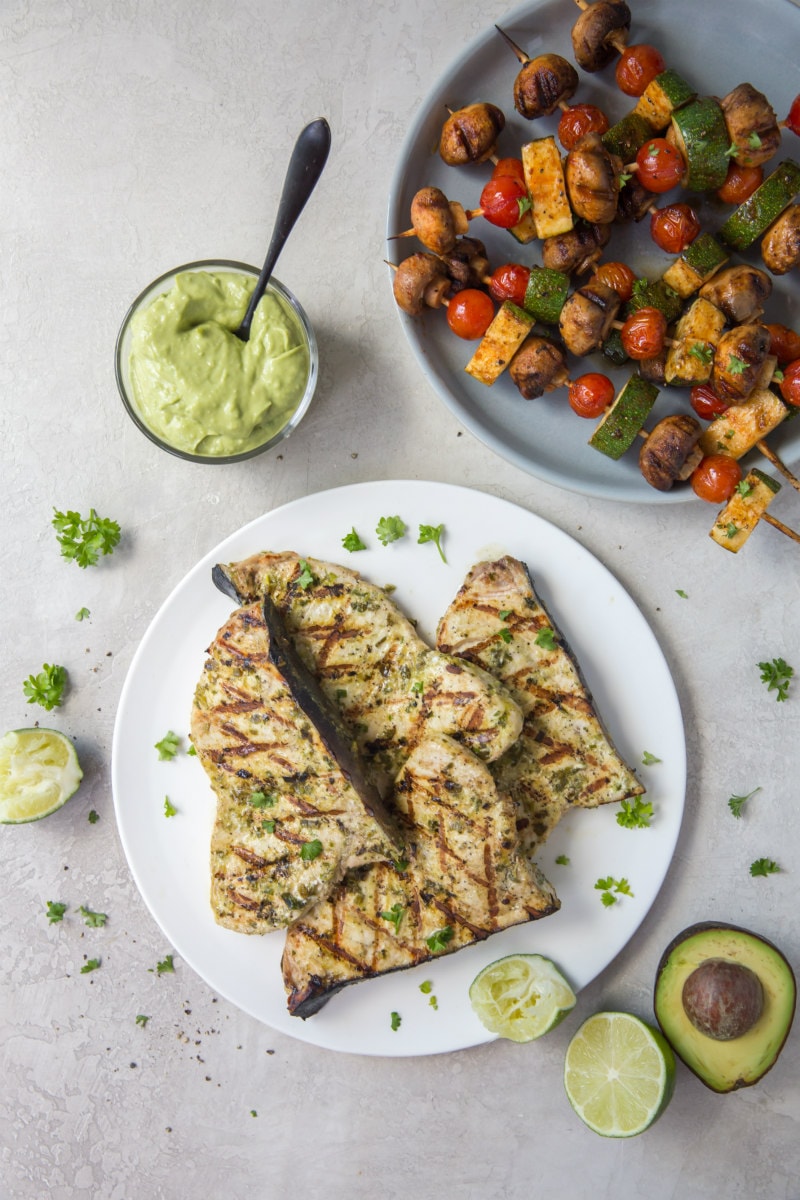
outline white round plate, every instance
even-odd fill
[[[504,458],[533,475],[569,490],[610,499],[648,503],[669,503],[696,499],[688,484],[664,493],[651,488],[640,474],[635,447],[616,463],[588,446],[596,421],[578,418],[569,407],[565,388],[533,401],[524,401],[506,373],[491,388],[477,382],[463,371],[476,346],[451,334],[443,311],[429,311],[414,320],[397,311],[415,357],[438,396],[472,434]],[[800,10],[789,0],[763,0],[756,11],[751,0],[729,0],[712,11],[693,0],[635,0],[629,41],[655,43],[667,62],[703,94],[722,96],[746,80],[767,94],[780,120],[785,117],[799,85],[795,51],[800,41]],[[556,134],[559,114],[529,123],[514,112],[512,88],[520,64],[494,27],[490,25],[443,74],[422,104],[404,142],[391,186],[387,225],[387,237],[409,228],[411,199],[420,187],[433,185],[468,208],[478,206],[481,189],[490,176],[491,165],[452,167],[445,165],[436,151],[447,106],[454,109],[479,100],[496,103],[508,122],[498,141],[498,155],[518,157],[525,141]],[[573,63],[570,32],[579,11],[570,0],[533,0],[498,20],[498,24],[529,56],[555,51]],[[674,259],[654,246],[646,219],[637,225],[616,226],[603,258],[625,260],[638,274],[657,279]],[[615,86],[613,64],[598,74],[580,73],[580,85],[572,101],[598,105],[615,122],[636,104]],[[541,263],[537,242],[521,247],[510,234],[476,218],[469,232],[484,241],[493,269],[506,262]],[[763,319],[800,329],[800,290],[797,271],[777,279]],[[733,208],[675,189],[656,203],[691,199],[706,230],[715,231]],[[686,389],[663,388],[646,427],[672,412],[691,412]],[[793,421],[770,436],[770,444],[790,463],[800,458],[800,422]],[[569,361],[572,375],[597,369],[611,376],[618,387],[631,375],[631,366],[611,370],[602,354]],[[779,152],[765,167],[766,175],[788,156],[800,161],[800,139],[785,130]],[[386,259],[395,262],[422,248],[415,239],[387,241]],[[734,260],[761,262],[757,243],[755,249]]]
[[[585,985],[614,959],[648,913],[670,864],[682,816],[685,780],[685,744],[680,710],[671,676],[655,637],[630,596],[587,549],[538,516],[485,493],[438,483],[387,481],[348,486],[302,498],[253,521],[206,555],[173,591],[155,617],[132,662],[120,700],[114,735],[112,773],[117,822],[128,862],[142,896],[174,949],[214,990],[271,1027],[322,1047],[365,1054],[420,1055],[466,1047],[492,1039],[471,1011],[468,984],[484,965],[507,953],[526,949],[554,958],[577,989]],[[576,654],[605,723],[620,752],[639,773],[656,810],[651,829],[630,831],[615,823],[616,807],[570,813],[544,848],[539,862],[561,896],[562,911],[537,923],[511,929],[447,958],[347,988],[306,1022],[288,1015],[280,970],[284,934],[245,937],[214,923],[209,902],[209,843],[216,801],[198,759],[187,755],[190,708],[209,642],[230,614],[232,602],[212,585],[211,568],[263,550],[290,551],[345,564],[378,585],[395,584],[394,598],[430,642],[437,624],[474,562],[508,553],[528,563],[539,594]],[[606,909],[593,884],[606,875],[628,878],[633,895]],[[381,517],[400,515],[409,531],[402,540],[383,547],[373,532]],[[417,544],[418,525],[444,523],[445,565],[432,544]],[[160,761],[154,746],[170,729],[181,737],[181,750],[172,761]],[[354,525],[369,548],[349,555],[341,541]],[[439,1006],[435,1011],[418,985],[430,978]],[[390,1029],[392,1011],[402,1014],[401,1029]],[[165,794],[179,811],[165,818]],[[641,766],[645,751],[662,761]],[[567,854],[569,866],[555,865],[556,856]]]

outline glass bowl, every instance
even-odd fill
[[[171,444],[151,428],[137,406],[130,371],[132,332],[131,324],[135,316],[159,296],[170,290],[179,274],[200,271],[232,273],[258,277],[260,271],[251,265],[229,260],[202,260],[178,267],[161,275],[144,289],[131,305],[122,322],[115,346],[115,376],[121,398],[128,415],[147,438],[168,453],[192,462],[220,464],[244,461],[270,449],[286,438],[298,425],[311,403],[318,377],[318,349],[313,329],[303,308],[291,292],[273,276],[266,291],[275,295],[291,309],[297,319],[308,350],[309,370],[304,393],[297,406],[289,415],[283,425],[263,442],[242,452],[222,455],[194,453]]]

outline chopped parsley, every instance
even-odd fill
[[[735,490],[740,496],[745,497],[753,491],[753,486],[746,478],[737,484]]]
[[[695,342],[687,353],[706,365],[712,361],[714,352],[712,347],[706,343],[700,342]]]
[[[174,973],[174,969],[173,954],[165,955],[165,958],[157,963],[156,972],[159,976],[165,973]]]
[[[429,979],[419,985],[419,990],[424,994],[430,994],[432,991],[432,983]]]
[[[744,795],[732,795],[728,800],[728,806],[733,816],[737,818],[741,818],[744,805],[748,801],[762,788],[757,787],[749,793]]]
[[[97,563],[101,555],[110,555],[120,541],[120,525],[112,520],[99,517],[93,507],[87,518],[82,518],[79,513],[69,510],[65,513],[54,509],[54,516],[51,523],[56,533],[63,557],[76,562],[79,567],[84,568]]]
[[[405,535],[407,529],[406,525],[399,516],[381,517],[376,527],[376,533],[380,542],[385,546],[401,538]]]
[[[177,814],[178,810],[171,802],[168,796],[165,796],[164,801],[164,813],[165,817],[170,818]]]
[[[643,765],[654,765],[662,762],[662,760],[648,751],[643,751],[642,761]]]
[[[399,858],[393,861],[393,865],[396,871],[401,874],[407,871],[409,866],[409,861],[403,858]]]
[[[749,133],[747,141],[749,147],[756,149],[762,147],[762,140],[757,132],[754,130]]]
[[[270,835],[274,834],[276,826],[276,822],[273,820],[264,820],[261,825],[262,831]]]
[[[652,802],[642,800],[641,797],[636,797],[632,802],[624,798],[621,803],[621,809],[616,816],[617,823],[622,827],[632,829],[649,827],[653,812]]]
[[[780,872],[780,868],[777,863],[773,860],[765,858],[761,858],[754,861],[750,866],[750,875],[754,877],[761,876],[767,876],[771,874]]]
[[[728,361],[728,370],[733,375],[740,375],[744,373],[747,368],[747,363],[742,359],[736,355],[730,354]]]
[[[786,663],[784,659],[779,657],[771,660],[757,663],[758,667],[761,672],[761,681],[767,684],[769,691],[777,691],[776,700],[780,702],[787,699],[790,682],[794,672],[793,668]]]
[[[548,626],[539,630],[535,639],[535,644],[547,650],[551,651],[556,648],[555,636],[553,629]]]
[[[322,841],[315,839],[303,844],[300,852],[300,856],[303,861],[312,861],[319,857],[323,850]]]
[[[177,753],[180,742],[180,737],[170,730],[161,740],[154,744],[157,751],[159,760],[166,761],[172,760]]]
[[[452,939],[454,934],[454,929],[448,926],[436,931],[425,940],[428,947],[432,952],[437,953],[443,951]]]
[[[441,539],[444,532],[444,525],[442,524],[436,526],[420,524],[419,529],[418,544],[423,544],[431,542],[435,545],[442,561],[446,563],[446,558],[441,543]]]
[[[99,820],[99,815],[93,808],[89,813],[87,819],[90,824],[96,824]]]
[[[735,523],[731,522],[727,524],[725,530],[726,536],[730,539],[736,536],[739,531],[739,527]]]
[[[511,615],[511,610],[505,609],[499,611],[498,615],[501,620],[507,621]]]
[[[84,918],[86,925],[92,927],[104,927],[108,918],[107,914],[93,911],[82,905],[81,904],[78,911]]]
[[[62,921],[68,906],[64,903],[47,901],[47,915],[49,923],[58,923]]]
[[[343,547],[351,553],[364,550],[367,548],[365,544],[355,529],[354,526],[350,532],[343,537],[342,542]]]
[[[101,960],[98,958],[93,958],[86,961],[86,962],[80,969],[80,973],[83,974],[89,973],[99,968],[101,964]]]
[[[396,1031],[400,1028],[402,1021],[400,1014],[395,1011],[391,1011],[390,1022],[392,1031]]]
[[[187,756],[196,757],[197,755],[197,750],[194,744],[189,746],[187,752]]]
[[[570,865],[570,858],[565,854],[559,854],[555,859],[555,864],[564,866]]]
[[[688,594],[682,589],[676,589],[676,593],[680,598],[688,599]]]
[[[601,901],[605,907],[609,907],[617,903],[618,897],[621,894],[633,897],[628,881],[624,877],[618,880],[610,876],[605,878],[598,878],[593,888],[601,892]]]
[[[81,622],[86,619],[90,617],[90,611],[87,607],[82,607],[75,613],[75,620]]]
[[[399,935],[399,928],[404,915],[405,909],[400,903],[395,903],[392,908],[386,911],[380,911],[379,916],[383,919],[393,924],[395,929],[395,933]]]
[[[497,635],[503,642],[507,644],[512,641],[512,634],[511,630],[506,627],[499,630]]]
[[[29,704],[35,703],[49,711],[63,703],[65,689],[67,682],[67,671],[63,666],[44,663],[40,672],[36,675],[31,674],[23,684],[23,691]]]
[[[142,1028],[146,1027],[146,1025],[150,1018],[148,1015],[138,1014],[135,1018],[135,1023]]]
[[[422,681],[417,680],[412,683],[411,687],[411,691],[416,694],[422,694],[424,690],[424,685]]]
[[[297,583],[300,588],[305,591],[317,581],[306,560],[301,558],[299,565],[300,565],[300,573],[297,578]]]
[[[265,793],[259,790],[250,794],[249,799],[249,803],[257,809],[261,809],[274,806],[276,802],[274,795]]]

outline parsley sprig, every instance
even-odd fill
[[[78,911],[84,918],[85,924],[90,927],[104,927],[108,918],[106,913],[92,911],[81,904]]]
[[[434,525],[419,524],[419,529],[418,544],[423,544],[431,542],[435,545],[442,561],[446,563],[446,558],[442,546],[441,541],[444,531],[444,524]]]
[[[635,797],[632,802],[624,798],[621,803],[621,809],[616,816],[617,823],[624,828],[632,829],[649,827],[653,812],[653,806],[651,802],[642,800],[641,797]]]
[[[728,806],[732,814],[736,819],[741,818],[744,805],[748,801],[762,788],[756,787],[750,793],[742,795],[733,795],[728,798]]]
[[[47,915],[49,923],[58,923],[62,921],[67,908],[66,903],[47,901]]]
[[[780,872],[780,868],[774,860],[762,857],[752,863],[750,867],[750,875],[754,877],[761,876],[767,876],[771,874]]]
[[[350,552],[356,552],[366,550],[366,545],[354,527],[352,527],[350,532],[343,537],[342,542],[343,547]]]
[[[29,704],[37,703],[48,711],[63,704],[65,690],[68,678],[66,669],[59,665],[52,665],[45,663],[39,673],[35,675],[31,674],[23,684],[23,690]]]
[[[379,913],[380,918],[394,924],[395,934],[399,934],[399,930],[405,911],[405,907],[398,902],[393,905],[390,909]]]
[[[620,894],[633,897],[628,880],[624,877],[618,880],[613,877],[609,876],[604,878],[598,878],[593,888],[601,892],[601,902],[608,908],[616,903]]]
[[[381,544],[385,546],[403,537],[407,530],[407,526],[399,516],[393,516],[381,517],[376,526],[376,533]]]
[[[154,744],[154,748],[158,751],[158,758],[162,761],[168,761],[173,759],[177,753],[180,742],[180,737],[170,730],[164,737]]]
[[[764,661],[757,664],[761,674],[761,681],[767,684],[768,691],[777,691],[776,701],[786,701],[791,678],[795,674],[793,669],[781,656],[768,661]]]
[[[92,507],[88,517],[84,518],[77,512],[70,510],[64,513],[54,508],[54,516],[51,523],[56,532],[62,556],[68,560],[75,561],[80,568],[96,565],[101,555],[111,554],[119,542],[121,534],[119,523],[110,519],[99,517]]]

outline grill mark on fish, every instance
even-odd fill
[[[266,869],[271,865],[268,861],[246,847],[239,845],[233,845],[231,848],[232,853],[246,862],[261,869]]]

